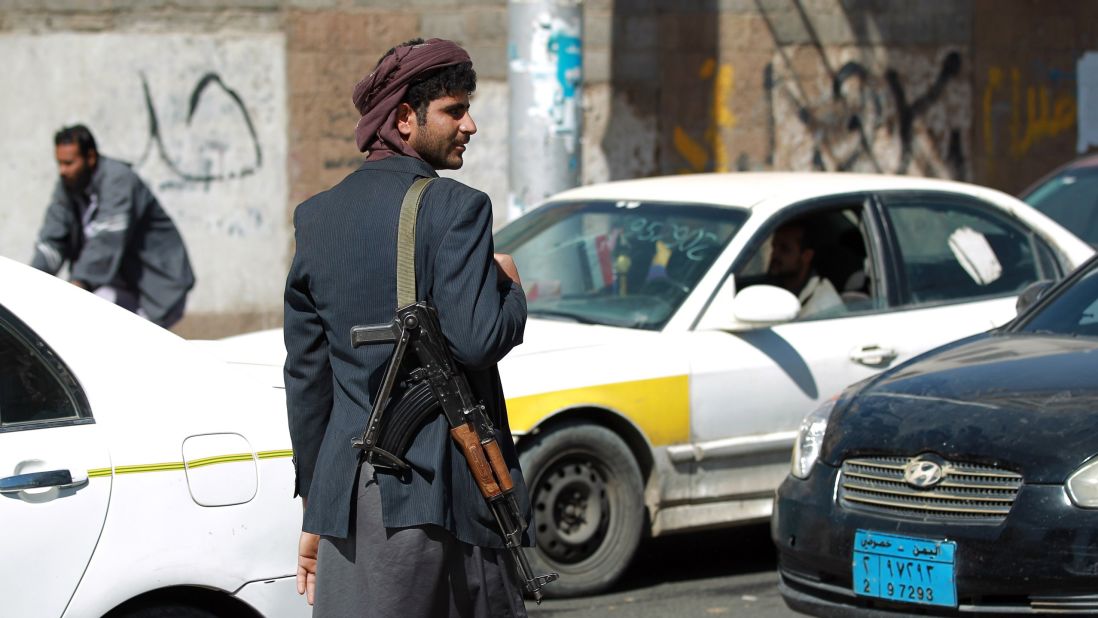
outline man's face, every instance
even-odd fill
[[[804,230],[798,227],[784,227],[777,230],[774,235],[771,244],[771,254],[768,269],[768,274],[781,278],[798,279],[806,273],[811,263],[812,251],[802,248]]]
[[[421,125],[414,111],[409,107],[399,115],[398,128],[409,144],[423,159],[435,169],[459,169],[463,164],[463,154],[472,135],[478,130],[469,112],[470,100],[468,93],[461,93],[456,95],[447,95],[431,101],[426,112],[426,122]]]
[[[86,157],[81,153],[76,143],[57,145],[55,153],[61,178],[66,188],[72,191],[83,191],[90,182],[92,173],[97,161],[97,153],[91,149]]]

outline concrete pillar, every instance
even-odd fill
[[[582,83],[582,0],[509,0],[508,74],[510,87],[509,116],[510,123],[509,146],[510,151],[508,217],[514,219],[554,193],[579,185],[581,177]]]

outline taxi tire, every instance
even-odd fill
[[[123,618],[219,618],[222,614],[212,612],[200,607],[182,604],[168,603],[170,604],[158,604],[139,608],[125,614],[123,614]]]
[[[528,553],[535,576],[557,571],[561,578],[542,589],[546,597],[570,597],[596,593],[607,589],[619,579],[628,566],[639,544],[644,523],[643,485],[639,467],[630,449],[618,435],[604,427],[587,423],[569,423],[532,437],[520,454],[520,462],[530,493],[537,550]],[[588,553],[578,559],[553,556],[554,549],[571,549],[566,541],[574,531],[561,529],[562,511],[574,507],[575,495],[586,493],[588,498],[581,501],[587,513],[598,512],[600,521],[595,530],[581,530],[580,535],[592,535],[586,543],[574,545]],[[563,486],[553,486],[553,479],[561,480]],[[581,522],[578,527],[590,526],[593,522]]]

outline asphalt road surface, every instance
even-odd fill
[[[766,524],[747,527],[650,539],[643,542],[631,567],[616,586],[606,594],[576,599],[546,599],[539,607],[528,601],[527,607],[530,618],[580,618],[614,616],[645,618],[681,618],[727,616],[747,616],[763,618],[789,618],[802,616],[785,607],[777,590],[776,559]]]

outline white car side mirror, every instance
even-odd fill
[[[737,293],[734,300],[733,315],[737,321],[759,326],[778,324],[791,321],[796,318],[801,308],[801,304],[797,297],[790,292],[780,287],[768,285],[753,285]]]
[[[699,321],[697,328],[703,330],[746,331],[787,322],[795,320],[802,306],[797,297],[785,289],[769,285],[752,285],[736,293],[734,280],[730,277],[722,286],[714,299]]]

